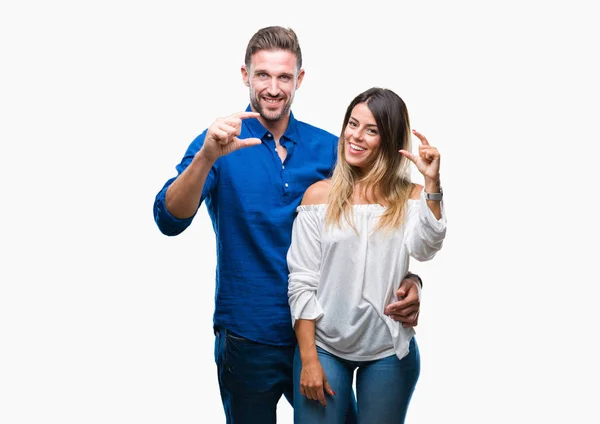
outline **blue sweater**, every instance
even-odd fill
[[[216,237],[216,255],[217,259],[214,324],[254,341],[270,345],[288,346],[296,343],[288,302],[288,272],[286,257],[290,244],[292,227],[296,208],[300,203],[306,189],[315,182],[329,177],[336,159],[338,137],[328,132],[297,120],[290,113],[290,123],[279,143],[287,149],[287,156],[283,164],[276,151],[273,137],[257,119],[245,119],[242,123],[240,138],[256,137],[262,139],[262,144],[238,150],[217,160],[208,175],[199,206],[205,201]],[[154,205],[154,218],[161,232],[170,236],[178,235],[190,225],[194,217],[179,219],[172,216],[165,207],[165,192],[175,178],[169,179],[156,197]],[[206,130],[192,142],[177,169],[178,175],[185,170],[201,147],[207,131]]]

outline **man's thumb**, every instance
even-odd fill
[[[399,300],[404,299],[402,298],[406,297],[407,292],[405,288],[403,286],[396,291],[396,295]]]
[[[240,148],[248,147],[260,144],[263,142],[260,139],[256,138],[252,138],[242,139],[235,137],[234,141],[239,147]]]

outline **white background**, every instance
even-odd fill
[[[152,221],[153,198],[175,169],[189,143],[217,117],[245,109],[249,96],[239,74],[247,41],[258,28],[276,24],[294,27],[301,41],[306,76],[292,108],[297,118],[338,133],[346,106],[356,94],[374,85],[392,88],[406,100],[414,126],[440,149],[449,230],[444,248],[433,261],[410,265],[426,282],[418,331],[423,368],[408,414],[407,423],[599,423],[598,274],[597,163],[598,127],[598,22],[590,1],[454,1],[344,2],[334,7],[325,2],[222,2],[219,6],[189,1],[120,1],[3,2],[0,8],[0,170],[2,178],[2,246],[0,300],[0,423],[224,423],[213,357],[214,236],[204,205],[190,228],[177,238],[163,236]],[[282,400],[278,413],[281,423],[291,423],[291,408]]]

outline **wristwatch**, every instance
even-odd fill
[[[443,197],[443,191],[441,187],[440,186],[439,193],[429,193],[425,192],[425,196],[426,200],[439,201],[441,201]]]

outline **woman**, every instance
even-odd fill
[[[407,328],[383,313],[386,305],[394,301],[398,283],[408,270],[409,257],[422,261],[431,259],[442,246],[446,230],[439,171],[440,154],[419,131],[412,132],[421,142],[418,156],[411,153],[411,132],[407,108],[401,98],[390,89],[372,88],[356,96],[347,109],[338,146],[338,160],[331,179],[319,181],[308,188],[299,207],[293,228],[292,241],[288,254],[289,282],[288,293],[292,319],[298,342],[294,363],[294,423],[343,423],[353,383],[354,370],[357,370],[356,392],[359,424],[403,423],[420,371],[420,359],[413,328]],[[424,176],[424,187],[410,182],[410,161]]]

